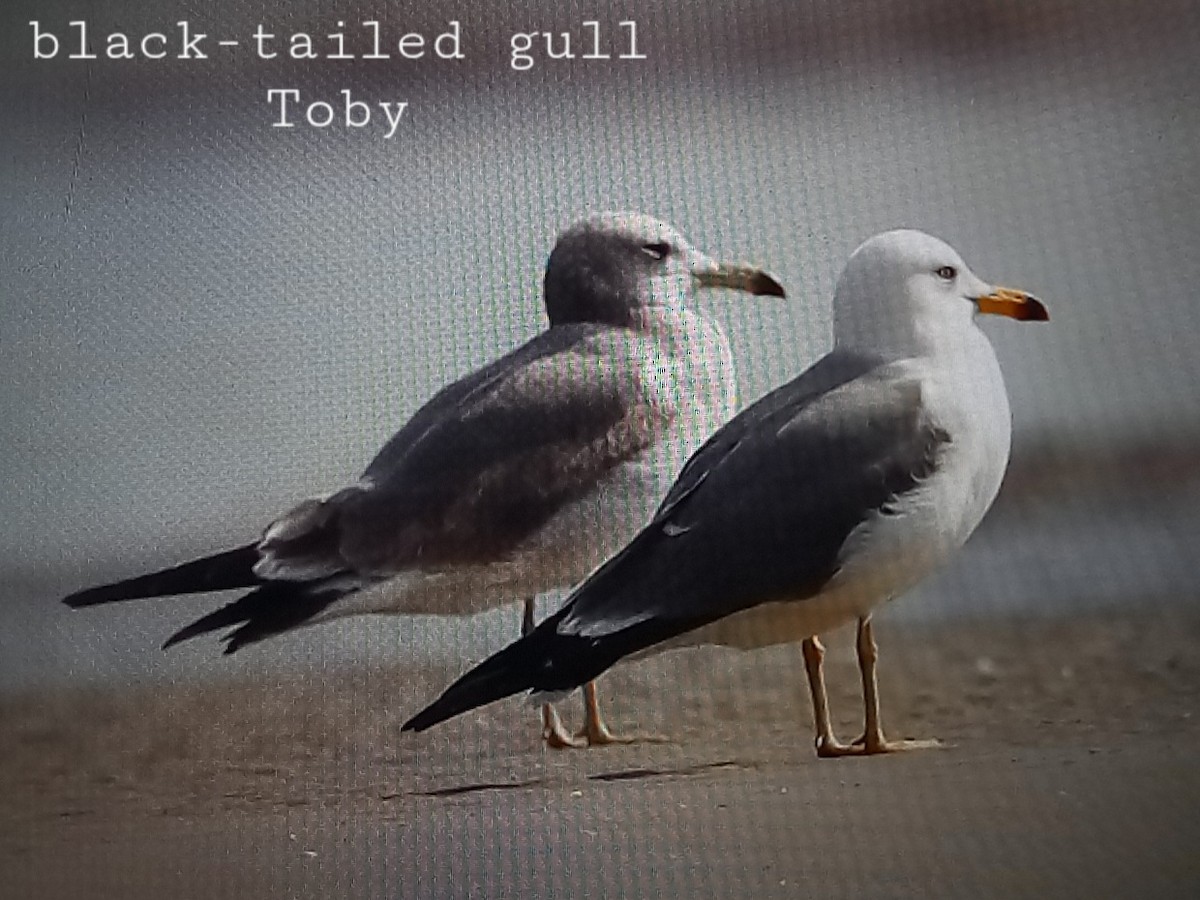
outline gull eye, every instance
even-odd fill
[[[942,266],[935,271],[935,274],[940,278],[946,281],[952,281],[957,277],[957,272],[955,268],[951,266]]]
[[[669,244],[665,242],[658,242],[642,245],[642,251],[655,260],[661,260],[669,255],[671,248]]]

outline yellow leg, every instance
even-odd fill
[[[576,735],[569,734],[562,723],[554,706],[546,702],[541,709],[543,727],[542,732],[543,739],[548,747],[558,750],[565,749],[580,749],[589,746],[589,742],[582,732]]]
[[[802,641],[802,649],[810,691],[816,735],[815,740],[815,749],[819,757],[831,757],[860,754],[860,748],[842,744],[836,740],[832,727],[823,672],[824,647],[816,635]]]
[[[584,737],[589,746],[604,745],[618,743],[635,743],[640,738],[630,735],[614,735],[609,729],[603,720],[600,711],[595,682],[591,681],[584,686],[583,691],[585,702],[585,728],[575,737]]]
[[[553,704],[547,703],[541,707],[542,736],[547,746],[553,749],[581,748],[587,746],[587,741],[577,736],[573,736],[567,732]],[[535,628],[535,597],[528,597],[524,602],[522,625],[522,636],[529,633]]]
[[[585,726],[571,738],[570,743],[562,744],[548,741],[549,745],[557,749],[601,746],[615,744],[627,744],[644,742],[655,743],[668,742],[668,738],[652,734],[614,734],[608,727],[601,716],[595,681],[587,683],[582,689],[585,705]]]
[[[884,736],[881,723],[876,667],[878,656],[878,648],[873,636],[872,621],[868,618],[859,619],[856,646],[862,684],[865,726],[863,735],[849,745],[838,743],[832,728],[823,673],[824,648],[818,637],[814,636],[803,641],[802,646],[813,709],[816,733],[815,744],[817,755],[824,758],[857,755],[868,755],[943,746],[939,741],[888,741]]]
[[[601,714],[595,681],[586,683],[582,690],[585,703],[585,723],[583,729],[573,735],[567,732],[554,706],[548,703],[543,705],[541,711],[543,740],[550,749],[577,749],[594,746],[640,742],[663,742],[667,739],[654,735],[624,735],[614,734],[605,723]],[[525,599],[522,626],[522,636],[534,630],[535,597]]]
[[[883,734],[880,713],[876,669],[878,650],[873,634],[871,618],[859,619],[857,639],[857,652],[863,689],[865,727],[863,735],[853,743],[860,752],[869,755],[907,750],[933,748],[943,746],[939,741],[888,741]]]

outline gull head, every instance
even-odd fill
[[[723,287],[758,295],[785,297],[784,289],[775,278],[759,268],[742,264],[718,262],[696,249],[673,226],[643,214],[607,212],[582,220],[561,233],[548,261],[544,281],[545,306],[552,325],[589,322],[623,326],[635,321],[636,311],[648,307],[681,307],[699,287]]]
[[[974,328],[977,314],[997,314],[1024,321],[1048,321],[1046,306],[1027,292],[989,285],[973,273],[954,249],[940,239],[916,230],[886,231],[867,240],[852,254],[839,279],[834,298],[834,331],[836,344],[888,355],[907,356],[933,352],[944,342],[962,340]]]

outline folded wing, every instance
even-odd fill
[[[838,572],[843,544],[858,526],[933,473],[948,436],[928,415],[918,381],[905,379],[870,359],[835,352],[801,376],[747,408],[694,455],[648,527],[577,589],[563,609],[530,634],[467,674],[407,727],[423,729],[460,712],[524,689],[555,691],[570,689],[597,676],[620,658],[754,605],[774,601],[805,602]]]

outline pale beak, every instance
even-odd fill
[[[1006,316],[1021,321],[1049,321],[1048,311],[1042,302],[1035,297],[1023,291],[1006,288],[994,288],[990,293],[973,298],[980,313]]]
[[[708,288],[716,287],[742,291],[758,296],[786,297],[785,289],[778,280],[762,269],[749,265],[717,263],[703,256],[697,264],[692,266],[692,273],[698,286]]]

